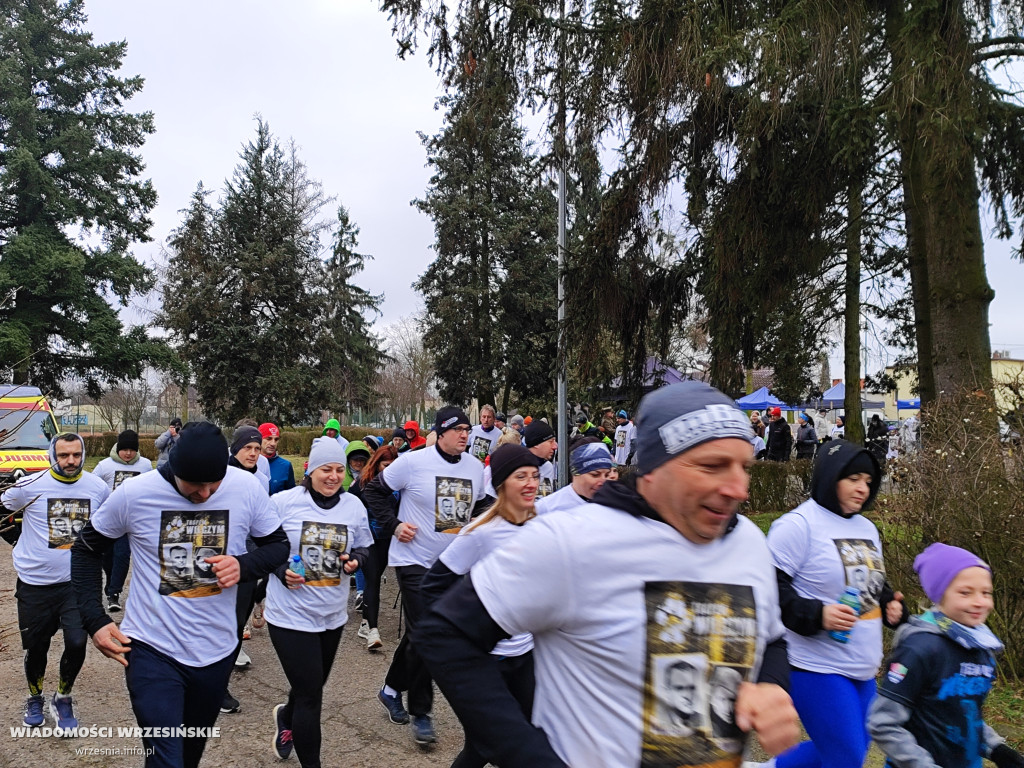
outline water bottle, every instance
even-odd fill
[[[860,598],[860,590],[852,586],[847,586],[839,599],[839,604],[848,606],[859,616],[861,603]],[[828,635],[834,640],[841,643],[848,643],[851,630],[840,631],[836,630],[829,630]]]
[[[291,557],[289,568],[292,572],[304,578],[305,578],[305,569],[300,555],[296,554]]]

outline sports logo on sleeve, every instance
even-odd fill
[[[198,515],[188,511],[162,511],[161,516],[161,526],[158,546],[160,580],[159,593],[164,596],[190,598],[203,597],[217,594],[221,591],[212,567],[207,558],[226,553],[227,543],[228,510],[211,510]]]
[[[752,587],[744,585],[707,584],[688,582],[649,582],[645,587],[647,625],[641,768],[676,768],[680,766],[740,766],[745,740],[735,722],[735,700],[740,683],[749,679],[758,655],[756,604]]]
[[[879,601],[886,577],[882,556],[874,541],[863,539],[836,539],[835,544],[837,548],[844,568],[846,585],[855,587],[859,590],[861,603],[860,617],[864,619],[875,619],[881,616]]]
[[[88,519],[91,507],[89,499],[71,499],[49,498],[47,502],[48,548],[53,549],[69,549]]]
[[[299,550],[305,570],[306,586],[317,587],[339,586],[341,582],[341,573],[343,564],[340,556],[348,551],[348,526],[344,524],[335,524],[312,521],[303,521],[299,543]]]
[[[474,499],[473,487],[471,481],[465,478],[449,477],[435,477],[435,532],[457,534],[461,528],[469,523]]]
[[[140,473],[133,471],[117,470],[114,472],[113,483],[113,489],[117,488],[127,479],[135,476]]]

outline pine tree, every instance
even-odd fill
[[[552,364],[555,358],[555,201],[542,182],[537,162],[529,155],[515,107],[515,92],[496,58],[467,49],[467,65],[440,103],[446,110],[445,126],[437,136],[423,139],[433,173],[426,197],[415,204],[435,221],[435,259],[414,286],[425,296],[424,343],[434,356],[441,397],[450,403],[467,403],[473,398],[505,408],[513,388],[522,395],[552,392]]]
[[[107,296],[125,305],[133,295],[147,291],[154,281],[150,270],[132,256],[131,243],[148,241],[149,213],[157,198],[150,182],[139,178],[145,168],[137,151],[154,128],[151,113],[128,113],[123,105],[143,88],[142,77],[118,77],[127,43],[96,44],[87,30],[82,0],[21,0],[5,3],[0,25],[0,297],[0,366],[13,372],[14,378],[57,393],[70,375],[84,377],[95,395],[101,382],[139,376],[143,362],[160,358],[163,349],[140,326],[125,330]]]

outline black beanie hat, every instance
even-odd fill
[[[866,474],[870,476],[874,479],[879,470],[877,463],[867,451],[862,451],[857,454],[846,464],[841,473],[840,479],[858,474]]]
[[[394,429],[392,435],[392,439],[396,438],[400,438],[406,441],[406,435],[404,429],[400,427]]]
[[[442,435],[446,431],[460,424],[471,426],[471,422],[466,414],[462,409],[455,406],[445,406],[438,411],[436,415],[434,429],[438,436]]]
[[[539,419],[531,422],[524,430],[524,440],[527,448],[534,447],[542,443],[555,437],[555,433],[549,424]]]
[[[171,450],[168,461],[173,474],[177,477],[188,482],[203,483],[220,481],[226,476],[228,462],[227,442],[221,430],[214,424],[207,422],[190,422],[182,428],[179,440]]]
[[[118,435],[117,442],[117,450],[130,450],[139,451],[139,438],[136,432],[132,430],[125,430]]]
[[[231,456],[237,455],[247,444],[253,443],[262,444],[262,436],[258,428],[254,426],[244,425],[236,429],[233,434],[230,449]]]
[[[526,448],[520,445],[506,444],[497,447],[490,457],[491,478],[492,486],[496,489],[518,468],[526,466],[538,467],[543,462]]]

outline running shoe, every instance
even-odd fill
[[[354,611],[362,612],[364,605],[363,592],[357,590],[354,603]]]
[[[107,601],[108,605],[107,610],[112,613],[115,612],[120,612],[122,609],[120,597],[120,593],[116,593],[110,596],[109,596]]]
[[[255,604],[252,614],[252,626],[255,628],[261,628],[265,626],[265,619],[263,613],[263,602],[259,602]]]
[[[240,712],[240,702],[231,695],[229,691],[225,691],[223,701],[220,710],[221,713],[228,714]]]
[[[363,639],[367,638],[370,630],[367,619],[363,619],[357,632],[357,636]]]
[[[426,745],[436,743],[437,739],[437,735],[429,715],[422,715],[412,718],[412,727],[414,738],[417,744]]]
[[[245,668],[251,666],[251,659],[244,649],[240,649],[234,664],[236,668]]]
[[[251,639],[251,629],[248,623],[243,627],[243,632],[242,639],[247,640]]]
[[[388,713],[390,721],[396,724],[408,724],[410,720],[408,712],[403,707],[400,694],[396,696],[391,696],[385,693],[382,686],[377,695],[378,700]]]
[[[44,698],[41,694],[28,697],[25,704],[23,724],[30,727],[41,727],[45,721],[44,708]]]
[[[273,709],[273,714],[275,731],[275,735],[273,743],[273,752],[279,759],[284,760],[288,758],[292,753],[294,746],[293,742],[292,731],[284,716],[284,710],[287,704],[278,704]]]
[[[367,649],[372,651],[380,649],[382,646],[382,642],[377,628],[373,628],[368,631],[366,638],[367,642]]]
[[[73,704],[71,695],[59,696],[56,692],[52,698],[50,704],[50,709],[58,728],[65,730],[77,728],[78,722],[74,715]]]

